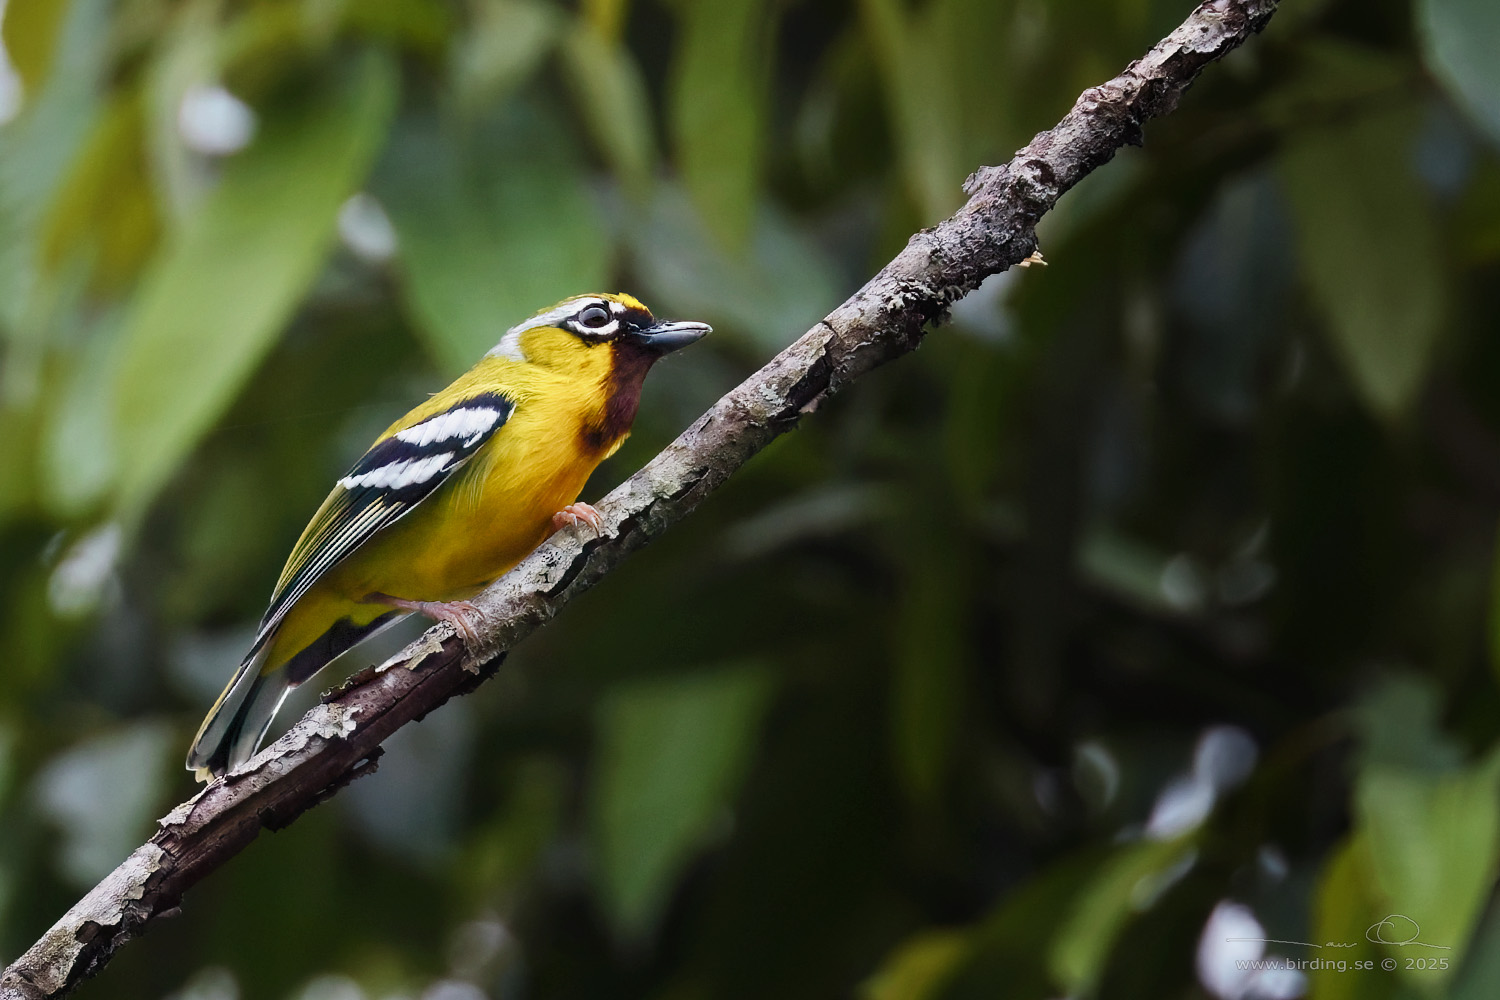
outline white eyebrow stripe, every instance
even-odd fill
[[[549,311],[545,314],[545,318],[549,325],[576,316],[584,310],[597,306],[608,309],[610,304],[609,300],[590,297],[578,297]],[[532,325],[541,325],[534,321]]]
[[[526,330],[542,327],[553,326],[575,314],[583,308],[595,303],[585,303],[581,301],[569,301],[551,309],[531,316],[511,328],[506,333],[520,333]]]
[[[522,333],[531,329],[557,325],[586,308],[596,305],[606,308],[615,313],[620,306],[609,299],[601,299],[590,296],[582,296],[566,300],[551,308],[532,315],[509,329],[498,344],[488,352],[486,356],[499,356],[525,361],[525,356],[520,347],[519,338]]]
[[[521,346],[520,341],[521,330],[513,328],[505,334],[497,345],[486,353],[486,357],[502,357],[517,361],[526,362],[528,358]]]

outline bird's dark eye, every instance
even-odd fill
[[[596,305],[588,307],[580,313],[577,319],[581,325],[592,328],[600,328],[606,326],[610,320],[610,313],[605,308]]]

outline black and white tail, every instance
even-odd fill
[[[209,712],[191,746],[186,765],[201,782],[226,773],[253,756],[287,694],[294,688],[285,665],[263,675],[262,670],[271,642],[263,644],[242,664]]]
[[[339,620],[320,637],[269,671],[265,666],[270,651],[275,645],[275,626],[262,632],[250,656],[243,662],[206,717],[190,749],[186,765],[200,781],[207,781],[239,766],[254,755],[287,694],[353,646],[393,624],[405,615],[392,610],[365,624],[354,625],[347,618]]]

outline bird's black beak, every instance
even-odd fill
[[[634,331],[633,335],[637,342],[662,354],[677,350],[700,339],[711,331],[711,327],[705,323],[661,321],[649,327]]]

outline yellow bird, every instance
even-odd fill
[[[298,540],[281,574],[251,650],[201,725],[186,760],[200,781],[221,775],[254,755],[285,695],[345,650],[402,614],[414,612],[452,624],[472,638],[469,598],[517,563],[555,530],[582,522],[599,531],[599,514],[576,499],[594,468],[618,449],[630,432],[645,374],[662,355],[696,341],[711,330],[703,323],[657,321],[642,303],[626,294],[589,294],[568,299],[512,327],[472,370],[391,425],[334,488]]]

